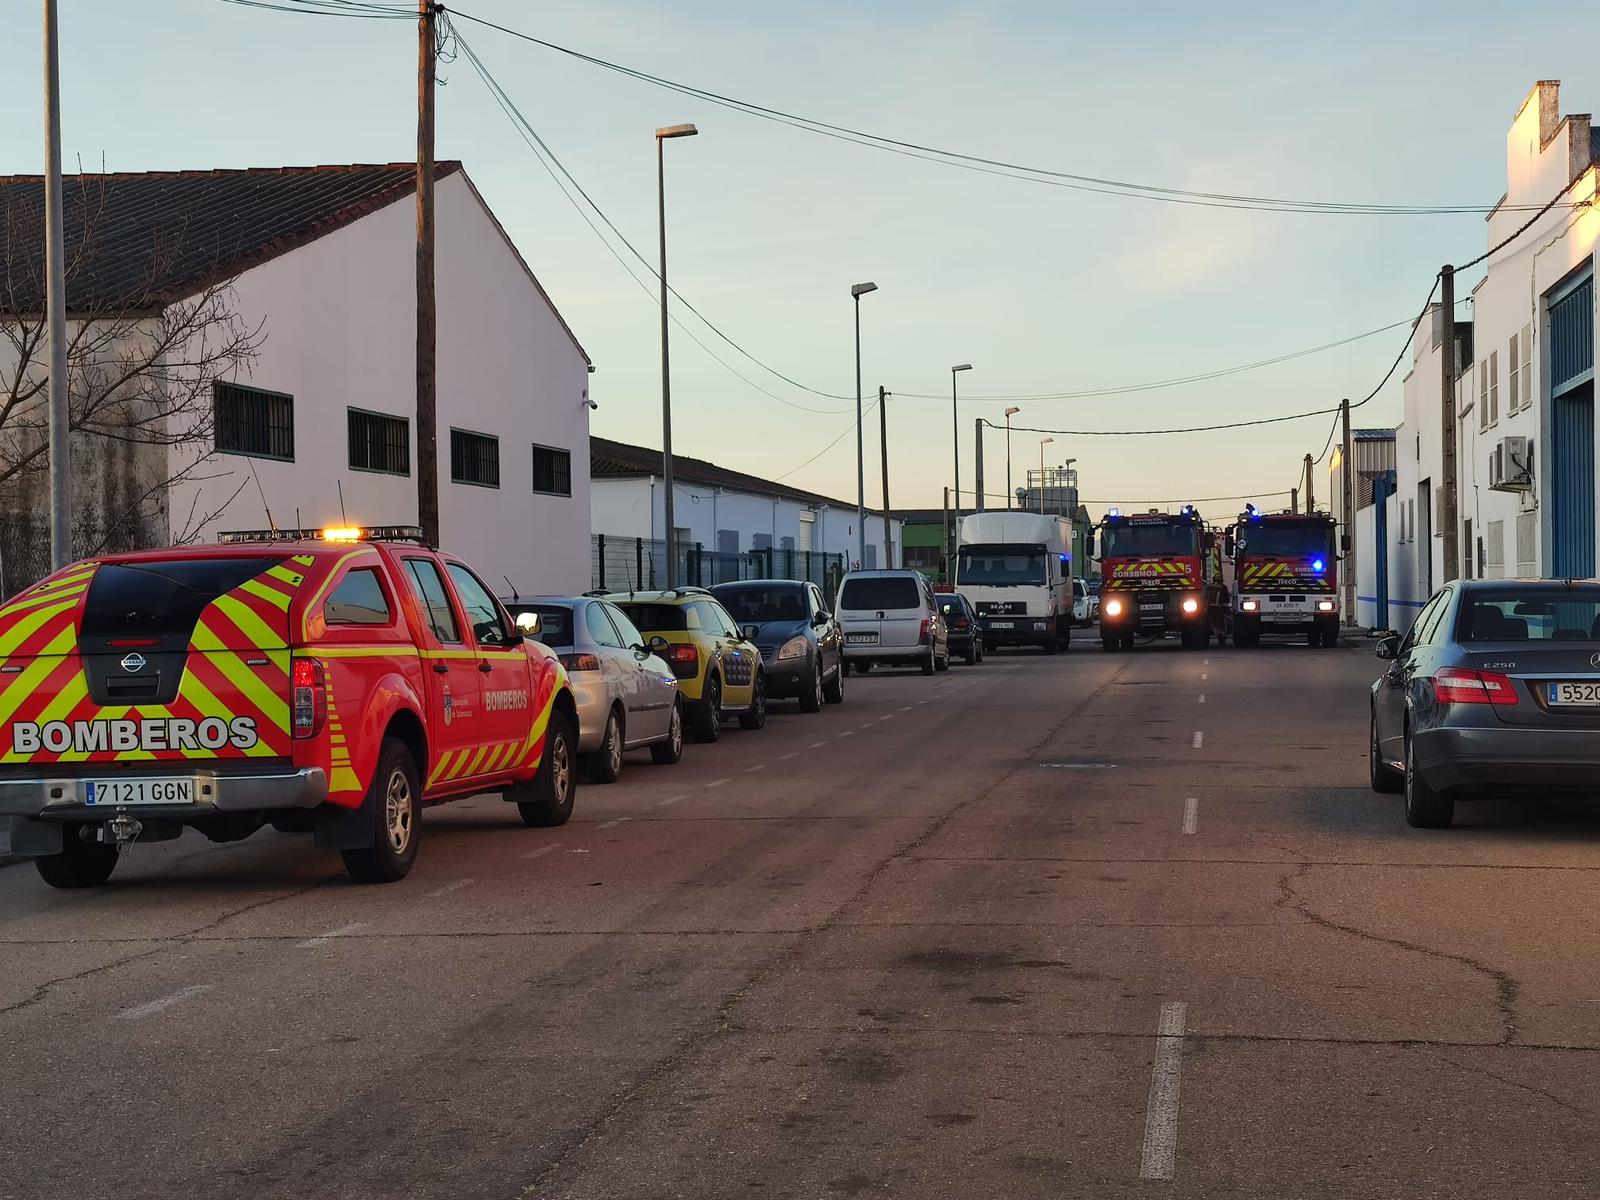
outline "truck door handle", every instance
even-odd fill
[[[480,672],[487,673],[491,672],[493,669],[492,663],[485,661],[480,661],[478,668]]]
[[[448,664],[441,662],[435,662],[433,665],[433,669],[436,673],[443,674],[448,673],[449,669]]]

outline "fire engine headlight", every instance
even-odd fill
[[[1123,611],[1123,603],[1118,599],[1107,599],[1103,605],[1103,614],[1110,617],[1118,617]]]
[[[1244,599],[1241,604],[1241,611],[1246,612],[1258,612],[1260,607],[1259,601],[1252,599]]]
[[[1186,597],[1182,602],[1182,611],[1188,615],[1192,615],[1198,612],[1199,607],[1199,603],[1197,599],[1193,597]]]
[[[1330,599],[1325,599],[1317,601],[1317,611],[1326,613],[1335,611],[1336,605],[1334,601]]]

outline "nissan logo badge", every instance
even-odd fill
[[[146,658],[135,650],[126,655],[120,662],[121,667],[128,673],[136,673],[144,669],[147,664]]]

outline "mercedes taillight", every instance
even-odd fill
[[[1486,704],[1500,706],[1511,706],[1519,703],[1514,681],[1504,674],[1460,668],[1447,667],[1440,670],[1432,680],[1435,696],[1440,703],[1453,704]]]

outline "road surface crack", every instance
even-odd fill
[[[1318,927],[1467,968],[1482,975],[1493,984],[1500,1034],[1498,1044],[1504,1046],[1516,1043],[1518,1029],[1517,1005],[1521,992],[1521,983],[1509,973],[1472,957],[1381,934],[1353,925],[1340,922],[1312,909],[1309,902],[1295,888],[1296,881],[1305,877],[1316,864],[1304,862],[1279,878],[1280,896],[1273,908],[1289,910]]]
[[[1475,1066],[1446,1057],[1442,1060],[1464,1072],[1485,1076],[1511,1088],[1541,1097],[1557,1107],[1577,1116],[1586,1118],[1591,1115],[1590,1111],[1568,1102],[1550,1091],[1506,1077],[1482,1067]]]
[[[50,979],[38,984],[27,997],[0,1008],[0,1016],[9,1015],[29,1008],[43,1000],[57,987],[126,965],[156,955],[166,949],[166,945],[159,945],[149,949],[89,968]]]

